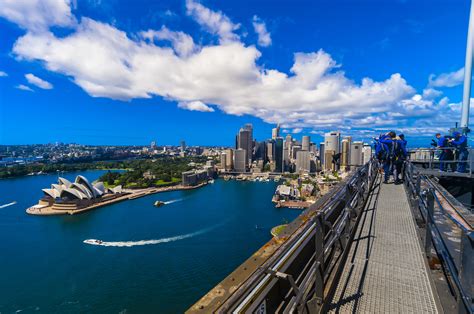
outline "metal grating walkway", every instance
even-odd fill
[[[378,180],[361,218],[349,255],[335,294],[331,308],[331,313],[434,313],[438,312],[425,264],[423,252],[419,242],[406,194],[403,185],[382,184]]]

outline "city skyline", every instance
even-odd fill
[[[254,124],[254,138],[265,140],[277,123],[281,124],[281,134],[309,135],[318,142],[324,133],[337,129],[366,141],[379,133],[393,129],[426,143],[435,131],[446,132],[458,119],[468,11],[468,1],[434,2],[429,7],[421,1],[403,1],[375,4],[380,6],[375,15],[373,2],[354,3],[343,1],[338,6],[322,2],[301,2],[289,8],[279,3],[271,7],[259,2],[247,8],[234,2],[184,1],[156,3],[138,1],[133,7],[111,2],[42,1],[43,6],[35,7],[35,2],[23,2],[14,7],[5,2],[0,10],[0,28],[6,36],[0,45],[0,83],[2,104],[0,143],[5,145],[54,142],[112,145],[145,145],[155,139],[159,145],[178,145],[182,139],[191,145],[215,145],[232,146],[232,136],[239,127],[247,123]],[[148,64],[158,72],[141,69],[132,60],[146,61],[143,48],[149,49],[154,60],[167,60],[176,66],[170,69]],[[192,86],[173,81],[164,82],[176,68],[187,74],[179,80],[202,78],[207,86],[198,86],[200,93]],[[222,58],[224,64],[214,63],[212,74],[193,64],[192,59],[202,65],[216,57]],[[163,78],[148,83],[140,78],[144,75]],[[95,47],[96,55],[91,56],[85,47]],[[337,96],[343,92],[351,101],[343,101]],[[234,90],[246,90],[246,96],[235,94]],[[302,94],[316,100],[304,103]],[[269,88],[269,84],[283,84],[281,88]],[[314,94],[325,87],[332,86],[322,94]],[[281,95],[280,89],[289,92]]]

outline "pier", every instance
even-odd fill
[[[473,313],[474,263],[473,214],[451,196],[434,179],[422,173],[421,169],[410,162],[405,163],[404,184],[382,184],[376,161],[372,160],[358,169],[286,227],[279,237],[271,240],[189,309],[188,313],[374,313],[398,312],[442,313],[446,312]]]

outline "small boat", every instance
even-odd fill
[[[208,181],[208,183],[213,184],[215,181],[212,179]]]
[[[86,239],[88,240],[84,240],[83,242],[89,244],[95,245],[99,245],[103,243],[103,241],[102,240],[92,239]]]
[[[154,204],[155,207],[161,207],[161,206],[165,205],[165,202],[161,201],[156,201]]]

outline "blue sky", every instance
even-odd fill
[[[181,139],[192,145],[233,145],[235,134],[244,123],[254,123],[255,138],[262,140],[270,136],[275,123],[281,123],[283,130],[297,137],[308,133],[317,142],[326,131],[339,130],[344,134],[365,138],[390,129],[405,132],[414,143],[424,141],[435,131],[444,132],[458,120],[469,8],[469,1],[387,1],[234,1],[190,0],[160,1],[142,0],[128,1],[109,0],[71,1],[62,0],[14,1],[0,0],[0,144],[71,142],[90,144],[146,144],[153,140],[160,144],[178,144]]]

